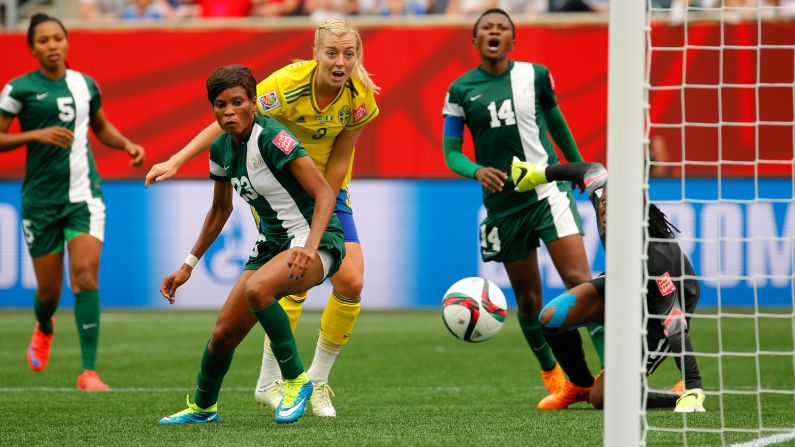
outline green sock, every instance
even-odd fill
[[[228,371],[232,361],[233,353],[223,356],[218,356],[211,354],[205,345],[197,380],[197,388],[194,397],[194,403],[200,408],[204,409],[208,408],[217,402],[224,376]]]
[[[298,355],[296,345],[287,315],[279,303],[275,300],[271,305],[265,308],[254,311],[255,315],[262,326],[271,342],[271,348],[275,358],[279,361],[279,365],[283,378],[290,380],[294,379],[304,372],[304,367]]]
[[[556,361],[550,347],[547,342],[537,316],[527,316],[519,314],[518,317],[521,329],[528,343],[539,362],[542,370],[547,371],[554,369]]]
[[[601,325],[593,327],[586,327],[589,333],[593,344],[599,358],[601,368],[604,369],[604,326]]]
[[[82,366],[84,370],[95,370],[96,357],[98,345],[100,317],[100,310],[98,290],[85,290],[75,294],[75,317],[80,343],[82,358]]]
[[[46,334],[51,334],[54,330],[52,322],[52,318],[58,306],[57,300],[53,303],[42,303],[34,294],[34,314],[39,325],[39,329]]]

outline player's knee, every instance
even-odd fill
[[[557,328],[552,327],[551,324],[554,318],[555,310],[555,306],[546,305],[541,311],[539,315],[539,321],[543,329],[548,332],[554,332]]]
[[[237,345],[240,344],[234,328],[224,324],[218,324],[214,329],[207,348],[210,353],[214,355],[226,355],[232,353]]]
[[[97,266],[89,264],[76,266],[74,269],[72,288],[77,291],[94,290],[98,289],[98,272]]]
[[[517,305],[520,313],[526,315],[538,315],[541,309],[543,303],[541,294],[538,294],[532,291],[523,291],[516,294]]]
[[[60,282],[57,284],[42,284],[38,286],[36,293],[37,299],[41,302],[45,303],[56,302],[60,297],[62,290],[62,285]]]
[[[250,307],[254,310],[262,309],[269,306],[273,303],[275,296],[273,292],[269,290],[262,281],[249,281],[246,286],[245,295]]]
[[[337,279],[333,283],[334,290],[343,295],[349,297],[359,297],[363,291],[364,281],[363,275],[359,272],[349,273],[334,279]]]

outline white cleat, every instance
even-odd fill
[[[324,382],[325,383],[314,384],[313,394],[311,396],[310,401],[314,415],[322,417],[336,417],[336,412],[331,402],[331,397],[336,396],[328,383]]]
[[[277,409],[284,395],[284,382],[278,380],[269,383],[264,386],[257,386],[254,395],[256,402],[261,405],[269,407],[273,409]]]

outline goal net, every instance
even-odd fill
[[[768,445],[795,440],[795,156],[795,3],[784,0],[720,0],[682,1],[683,5],[665,9],[649,0],[646,7],[645,98],[645,200],[657,204],[680,231],[677,242],[692,262],[701,288],[696,312],[688,314],[690,337],[706,395],[705,413],[675,414],[669,409],[640,408],[640,445]],[[651,376],[641,372],[642,402],[647,402],[649,392],[666,391],[683,377],[670,357]],[[662,354],[659,346],[649,346],[645,334],[648,322],[668,317],[651,313],[644,295],[641,344],[648,355]],[[672,281],[681,292],[687,277],[675,277]],[[651,280],[643,253],[644,284]],[[646,230],[642,246],[655,241]]]

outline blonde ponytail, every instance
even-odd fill
[[[367,90],[373,93],[379,93],[381,89],[372,80],[369,74],[363,64],[363,46],[361,38],[357,28],[352,23],[345,19],[331,19],[321,22],[317,27],[315,32],[314,45],[315,49],[319,51],[325,40],[327,33],[340,37],[350,34],[354,37],[357,55],[357,61],[352,74],[362,82]]]

